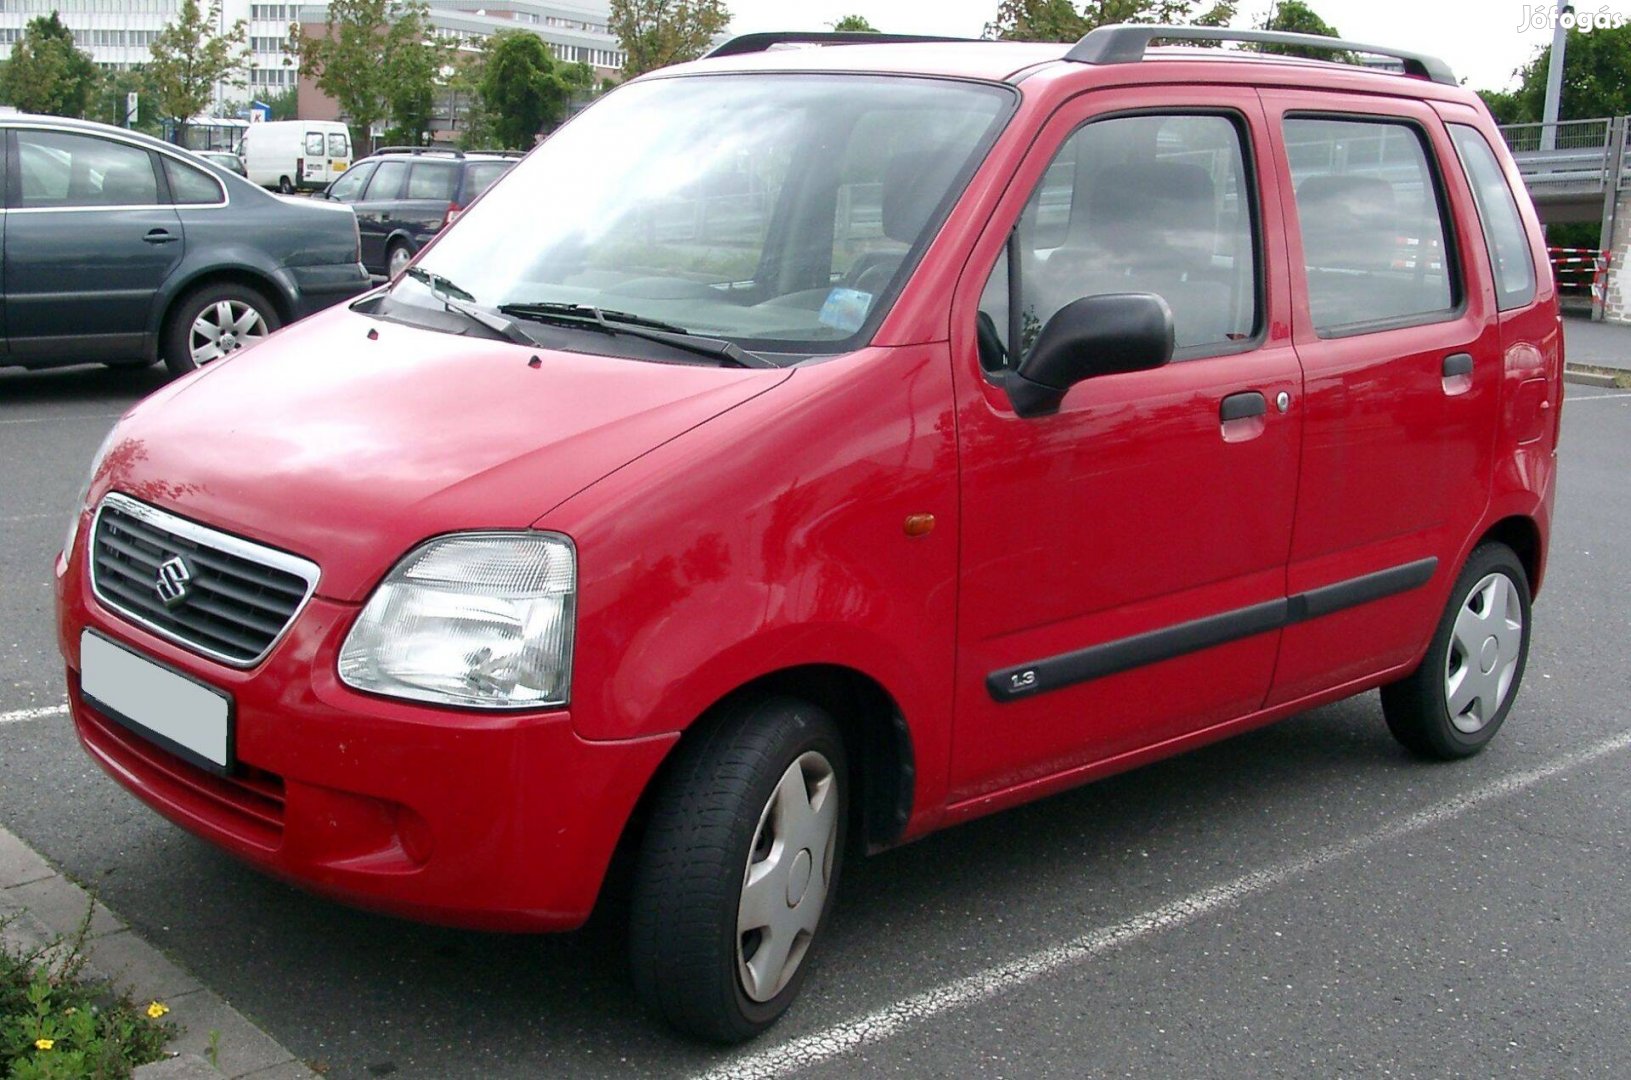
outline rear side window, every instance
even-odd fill
[[[213,204],[223,202],[225,197],[220,185],[201,171],[167,157],[161,157],[171,191],[172,201],[177,204]]]
[[[1250,192],[1240,127],[1223,115],[1142,115],[1104,119],[1087,124],[1066,141],[1033,193],[1005,255],[994,270],[980,303],[983,364],[990,370],[1006,367],[1023,357],[1051,316],[1071,301],[1101,293],[1146,292],[1161,295],[1172,309],[1179,358],[1213,355],[1246,347],[1259,326],[1256,257]],[[1009,257],[1017,251],[1018,279],[1010,285]],[[1018,317],[1010,316],[1010,296],[1017,292]]]
[[[1476,129],[1466,125],[1449,124],[1449,131],[1471,187],[1495,278],[1499,309],[1505,310],[1523,306],[1534,300],[1536,281],[1529,243],[1515,199],[1495,156],[1485,139]]]
[[[1419,129],[1402,121],[1287,119],[1285,136],[1304,251],[1310,310],[1315,328],[1322,335],[1356,332],[1409,322],[1427,322],[1451,313],[1457,300],[1446,262],[1446,233],[1440,209],[1443,201]]]
[[[147,150],[93,136],[46,131],[17,130],[16,135],[20,168],[20,204],[23,208],[119,206],[149,206],[159,204],[156,176]]]
[[[512,166],[514,162],[504,161],[467,163],[464,182],[465,186],[463,197],[466,206],[489,187]]]
[[[423,200],[452,201],[457,181],[457,166],[447,163],[437,163],[419,162],[412,165],[405,197],[409,199]]]

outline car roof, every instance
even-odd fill
[[[1066,58],[1073,44],[993,41],[908,41],[880,43],[791,44],[709,58],[660,70],[641,78],[646,79],[710,73],[843,73],[962,78],[1019,85],[1031,80],[1096,75],[1105,83],[1223,82],[1341,89],[1409,97],[1466,101],[1476,97],[1470,91],[1424,78],[1337,61],[1209,47],[1163,46],[1149,48],[1140,62],[1088,63]]]

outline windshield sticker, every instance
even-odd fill
[[[818,318],[822,324],[847,333],[855,333],[863,324],[873,299],[873,294],[848,288],[832,288],[821,309]]]

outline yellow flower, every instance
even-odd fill
[[[35,1041],[35,1048],[40,1051],[49,1051],[53,1049],[55,1040],[47,1038],[40,1038]]]
[[[146,1009],[147,1016],[152,1019],[157,1019],[167,1014],[170,1010],[168,1006],[156,1001],[152,1001]]]

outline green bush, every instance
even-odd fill
[[[157,1001],[142,1007],[103,983],[88,978],[83,948],[89,914],[75,936],[30,953],[0,947],[0,1077],[9,1080],[115,1080],[129,1077],[135,1066],[160,1059],[167,1042],[175,1035],[175,1025],[162,1019],[168,1008]]]

